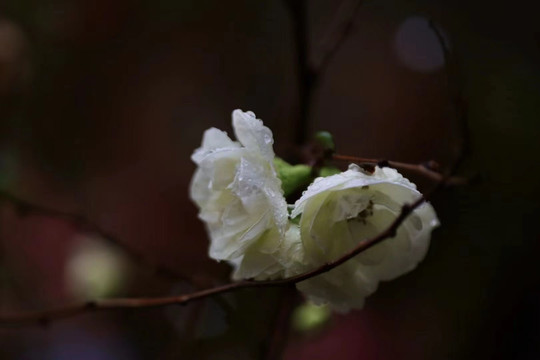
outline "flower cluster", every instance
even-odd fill
[[[233,126],[237,141],[230,139],[226,133],[214,128],[208,129],[203,136],[202,146],[195,151],[191,159],[198,165],[191,183],[190,195],[200,209],[199,216],[206,225],[210,238],[209,256],[219,261],[225,260],[234,267],[233,279],[253,278],[258,280],[290,277],[313,269],[337,259],[363,241],[372,238],[386,229],[399,213],[403,204],[413,202],[421,195],[413,184],[393,169],[376,167],[374,173],[367,173],[352,163],[347,171],[329,176],[316,178],[293,206],[286,203],[281,182],[274,164],[275,158],[272,133],[253,113],[234,110],[233,115]],[[432,206],[426,203],[415,209],[400,226],[395,237],[380,243],[328,272],[298,283],[296,287],[312,301],[319,304],[326,303],[339,311],[362,307],[365,298],[376,290],[379,281],[393,279],[415,268],[426,254],[432,229],[439,224]]]

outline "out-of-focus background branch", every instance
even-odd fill
[[[286,359],[501,358],[538,358],[540,329],[537,219],[540,214],[536,167],[540,79],[537,13],[527,1],[489,3],[458,1],[366,1],[358,10],[344,42],[332,58],[311,97],[306,137],[318,129],[333,132],[339,153],[415,163],[430,159],[449,165],[460,146],[460,134],[445,71],[444,55],[427,19],[434,19],[458,61],[469,118],[471,152],[463,166],[465,174],[483,174],[481,185],[450,189],[432,200],[444,225],[435,232],[429,254],[417,270],[391,283],[383,284],[362,311],[336,316],[315,331],[292,331],[285,353]],[[28,200],[84,215],[160,264],[221,283],[228,281],[228,267],[207,259],[207,237],[186,192],[193,168],[188,155],[199,145],[203,129],[213,126],[230,131],[230,112],[235,108],[254,111],[274,131],[278,155],[293,158],[298,97],[294,32],[289,10],[282,1],[51,1],[13,0],[0,3],[0,186]],[[77,359],[259,358],[278,313],[278,292],[259,288],[181,308],[136,313],[99,314],[61,322],[45,330],[0,331],[1,358],[10,359]],[[1,312],[37,309],[86,297],[178,294],[194,290],[188,283],[156,279],[100,240],[83,235],[64,221],[34,216],[23,217],[4,203],[0,209],[1,269]],[[339,9],[339,1],[309,1],[306,19],[310,47],[315,52]],[[407,174],[424,190],[431,183],[413,174]]]

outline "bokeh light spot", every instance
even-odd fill
[[[310,303],[304,303],[296,308],[293,313],[292,318],[292,325],[295,330],[301,332],[305,332],[318,329],[320,328],[329,321],[331,314],[331,310],[326,306],[315,305]]]
[[[67,264],[66,273],[66,285],[69,292],[75,297],[85,299],[107,297],[119,293],[124,288],[127,278],[127,264],[123,255],[109,245],[104,243],[101,239],[84,236],[80,236],[75,241],[75,247],[71,256]]]
[[[401,64],[411,70],[424,73],[428,73],[436,71],[443,67],[445,61],[443,51],[437,37],[426,18],[419,16],[413,16],[406,19],[399,27],[396,33],[394,41],[394,48],[398,59]]]

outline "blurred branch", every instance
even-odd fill
[[[298,115],[295,126],[295,144],[301,146],[305,144],[309,128],[309,117],[313,93],[317,86],[321,74],[328,66],[333,56],[342,44],[349,33],[356,11],[363,1],[357,0],[342,0],[325,35],[324,35],[319,48],[312,61],[310,61],[310,39],[308,35],[308,17],[307,8],[308,0],[284,0],[290,10],[293,22],[294,39],[297,53],[297,81],[299,102],[298,107]],[[288,305],[282,305],[283,311],[277,324],[272,341],[266,355],[267,359],[276,359],[281,357],[281,353],[286,344],[286,337],[281,336],[282,328],[289,325],[290,308],[286,311]]]
[[[20,216],[27,216],[31,214],[60,219],[69,223],[82,231],[96,234],[108,243],[120,249],[132,259],[137,264],[149,269],[152,274],[166,278],[170,280],[181,280],[192,283],[197,282],[194,278],[184,275],[170,268],[155,263],[138,251],[132,248],[128,245],[109,232],[101,228],[95,223],[81,215],[59,210],[53,209],[29,202],[10,193],[4,190],[0,190],[0,201],[11,203],[15,208],[17,212]]]
[[[445,71],[450,94],[461,135],[461,143],[456,150],[457,154],[454,167],[455,165],[456,169],[470,152],[470,135],[468,124],[468,107],[463,95],[463,79],[454,53],[452,53],[444,35],[434,22],[431,19],[428,24],[436,36],[441,48],[445,62]],[[376,165],[382,167],[387,166],[398,169],[411,171],[419,174],[438,182],[442,181],[444,177],[439,170],[439,164],[432,160],[419,164],[415,164],[379,159],[366,158],[337,154],[332,154],[332,158],[336,160],[351,161],[359,164]],[[471,179],[463,177],[449,177],[445,182],[446,185],[465,185],[470,183]]]
[[[463,94],[464,83],[463,74],[459,70],[459,66],[455,52],[451,52],[445,36],[434,21],[430,19],[429,24],[440,44],[445,62],[445,71],[447,80],[447,84],[450,94],[461,135],[461,143],[457,149],[456,163],[459,165],[471,151],[471,143],[468,116],[468,104]]]
[[[307,33],[307,0],[284,0],[289,7],[292,16],[293,22],[294,39],[297,53],[297,70],[296,68],[299,103],[298,116],[295,128],[296,132],[295,137],[295,142],[298,146],[304,144],[306,139],[306,130],[308,125],[309,111],[313,86],[316,76],[315,72],[309,67],[309,39]]]
[[[322,39],[319,46],[319,54],[316,55],[311,65],[312,71],[319,73],[325,70],[333,57],[350,33],[357,10],[359,9],[363,2],[362,0],[343,0],[340,5],[333,18],[333,20]]]
[[[336,13],[320,45],[319,53],[315,53],[314,60],[310,62],[310,39],[308,33],[308,17],[307,8],[308,0],[284,0],[289,8],[293,22],[294,39],[297,53],[297,65],[298,107],[298,114],[295,125],[295,143],[300,146],[305,144],[309,128],[309,119],[312,97],[321,74],[327,67],[331,59],[347,36],[351,28],[355,13],[361,4],[361,0],[342,0]],[[281,352],[285,347],[287,338],[281,335],[284,326],[288,326],[291,309],[286,305],[282,305],[283,310],[277,323],[271,343],[266,355],[267,359],[276,359],[281,357]]]
[[[337,154],[333,154],[332,158],[336,160],[340,160],[354,162],[361,166],[364,165],[376,165],[382,167],[389,167],[401,170],[406,170],[411,171],[426,177],[435,181],[440,181],[445,177],[442,173],[438,171],[439,165],[436,161],[431,160],[424,163],[416,164],[379,159],[365,158],[345,155]],[[471,182],[469,178],[453,176],[446,180],[446,185],[452,185],[450,186],[461,185],[465,185]]]
[[[296,289],[289,287],[285,287],[283,292],[276,316],[271,336],[269,337],[266,351],[265,360],[278,360],[282,358],[281,354],[285,349],[289,335],[290,323],[290,318],[297,303],[295,300],[297,296]]]
[[[312,61],[310,61],[310,40],[308,35],[307,20],[307,0],[285,0],[290,10],[293,20],[294,38],[297,51],[297,73],[299,104],[299,113],[296,125],[295,141],[297,145],[301,145],[305,143],[309,120],[309,111],[313,92],[321,75],[327,68],[331,60],[350,32],[355,15],[362,2],[361,0],[343,0],[340,5],[316,52]]]

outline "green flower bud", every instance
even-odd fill
[[[320,131],[315,134],[315,140],[321,145],[322,145],[325,150],[335,150],[335,144],[333,138],[333,136],[327,131]]]
[[[282,184],[281,185],[284,192],[284,196],[287,197],[297,191],[307,186],[312,180],[312,168],[307,165],[291,165],[277,156],[274,160],[275,167]]]

